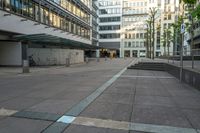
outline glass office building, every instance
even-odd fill
[[[50,64],[63,64],[66,57],[81,56],[81,61],[84,53],[85,48],[89,49],[92,44],[92,0],[0,0],[0,43],[1,41],[0,50],[0,65],[9,65],[9,63],[1,63],[1,57],[8,56],[3,54],[2,50],[6,50],[9,44],[14,44],[9,46],[14,49],[8,52],[16,53],[13,46],[16,45],[18,48],[19,53],[24,46],[23,42],[27,43],[28,52],[27,56],[31,53],[29,49],[40,48],[40,51],[45,51],[48,47],[51,52],[50,48],[58,49],[76,49],[80,51],[73,53],[68,52],[68,55],[64,53],[58,53],[53,57],[48,57],[53,54],[49,54],[44,60],[39,63],[51,60],[56,60],[56,63],[49,63]],[[15,36],[19,36],[26,35],[22,40],[16,40]],[[39,55],[38,50],[34,49],[36,54],[35,60],[42,57],[36,57]],[[58,59],[58,55],[62,56],[62,59]],[[20,66],[21,60],[16,64]],[[31,38],[29,37],[31,34]],[[17,55],[20,57],[21,55]],[[48,63],[45,64],[46,66]]]

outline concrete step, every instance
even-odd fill
[[[137,64],[133,65],[128,68],[129,69],[135,69],[148,70],[163,71],[165,70],[164,65],[163,63],[157,62],[140,62]]]

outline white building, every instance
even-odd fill
[[[148,18],[148,11],[147,0],[123,0],[123,9],[122,16],[123,14],[122,21],[122,36],[121,45],[122,53],[123,57],[145,57],[146,55],[145,39],[146,29],[146,21]]]

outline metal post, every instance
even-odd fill
[[[169,53],[168,55],[168,64],[169,62]]]
[[[97,62],[101,61],[100,60],[98,56],[96,59],[97,59]]]
[[[89,58],[87,56],[85,60],[87,64],[88,62],[89,64]]]
[[[29,69],[29,61],[27,60],[23,60],[23,68],[22,72],[25,73],[29,73],[30,72]]]
[[[70,59],[68,58],[66,58],[66,62],[65,66],[68,67],[70,66]]]
[[[193,51],[194,53],[193,49],[191,50],[192,54],[192,69],[194,69],[194,55]]]
[[[183,49],[184,37],[184,33],[182,33],[182,40],[181,47],[180,60],[180,80],[182,83],[182,79],[183,67]]]

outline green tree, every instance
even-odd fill
[[[150,8],[150,17],[152,21],[152,31],[153,39],[151,45],[152,49],[151,53],[152,51],[152,59],[154,59],[154,58],[155,54],[154,56],[155,52],[155,45],[154,47],[155,41],[155,19],[157,18],[155,18],[158,11],[158,9],[154,8]]]

